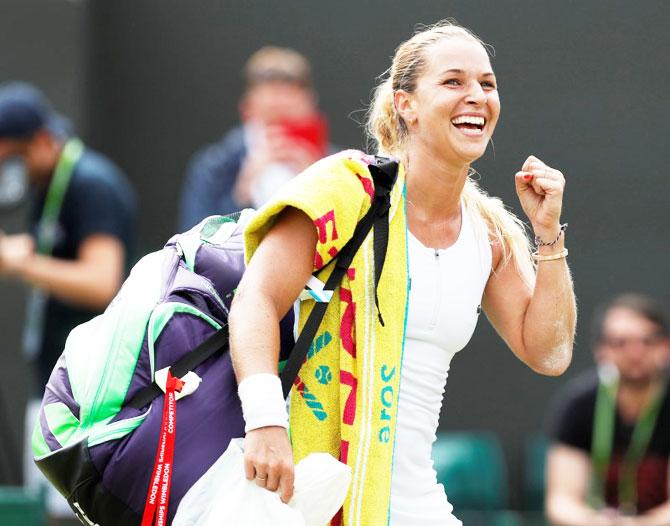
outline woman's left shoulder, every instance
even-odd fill
[[[356,200],[362,196],[368,204],[372,202],[375,194],[375,185],[373,176],[370,169],[370,165],[379,165],[378,157],[366,153],[359,150],[350,149],[341,151],[321,159],[309,167],[298,176],[296,184],[318,185],[322,188],[329,187],[333,190],[346,192],[349,199]],[[399,162],[395,159],[389,158],[394,161]]]

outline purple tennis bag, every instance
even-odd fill
[[[85,525],[128,526],[141,524],[150,485],[156,485],[152,472],[160,437],[165,435],[163,390],[157,385],[169,375],[186,380],[192,391],[177,402],[174,449],[167,515],[160,523],[170,524],[185,493],[226,450],[231,439],[244,436],[244,423],[228,349],[227,318],[233,295],[245,268],[242,233],[252,211],[248,210],[228,216],[211,216],[189,231],[172,237],[162,250],[147,255],[136,264],[114,300],[103,314],[73,329],[46,386],[39,415],[31,437],[35,462],[52,484],[65,496],[80,521]],[[375,197],[369,210],[335,260],[324,290],[335,291],[363,240],[374,226],[375,276],[378,284],[386,252],[391,189],[394,183],[398,164],[379,157],[376,164],[369,167],[375,181]],[[329,303],[317,299],[299,338],[295,342],[293,309],[281,322],[280,368],[283,391],[287,395],[311,347],[321,345],[314,338]]]
[[[82,523],[126,526],[140,523],[150,481],[161,421],[164,400],[160,391],[151,396],[154,374],[164,368],[173,366],[217,332],[223,336],[215,352],[226,344],[225,324],[233,293],[244,270],[242,232],[247,216],[246,211],[239,216],[209,218],[189,232],[174,236],[161,251],[147,255],[137,263],[115,299],[103,314],[73,330],[47,384],[38,421],[33,432],[32,443],[36,464],[66,498]],[[229,353],[210,352],[211,356],[192,370],[202,381],[193,393],[179,401],[178,422],[168,516],[171,520],[183,495],[226,449],[232,438],[244,436],[244,425]],[[285,352],[293,346],[293,311],[282,322],[282,348]],[[130,403],[143,397],[149,402]]]

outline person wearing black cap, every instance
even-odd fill
[[[313,88],[310,64],[303,55],[292,49],[269,46],[260,49],[250,56],[244,68],[245,91],[239,103],[239,109],[242,125],[231,130],[221,141],[205,147],[196,153],[190,162],[181,197],[179,228],[185,231],[209,215],[231,213],[246,207],[258,207],[266,202],[281,185],[330,151],[326,120],[318,110],[316,95]]]
[[[32,397],[40,397],[53,367],[63,349],[66,338],[72,328],[100,313],[114,296],[121,285],[130,257],[136,210],[136,198],[133,190],[121,171],[108,159],[84,146],[80,140],[70,134],[66,119],[54,112],[42,93],[30,84],[15,82],[0,85],[0,171],[7,165],[22,166],[29,182],[31,193],[30,233],[0,234],[0,277],[21,280],[31,287],[24,330],[23,352],[34,364],[36,372],[36,387]]]

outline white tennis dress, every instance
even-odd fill
[[[468,212],[462,207],[462,226],[457,241],[447,249],[435,249],[426,247],[409,233],[409,266],[411,279],[406,338],[400,384],[391,495],[391,526],[458,526],[462,524],[452,513],[453,506],[448,502],[444,487],[437,482],[431,454],[451,360],[469,341],[477,323],[483,292],[491,271],[492,259],[491,248],[483,221],[477,214]]]

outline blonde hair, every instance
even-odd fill
[[[402,158],[408,134],[408,129],[403,119],[397,111],[394,102],[394,94],[398,89],[411,93],[415,91],[418,79],[426,66],[427,48],[445,38],[461,38],[474,40],[488,51],[489,47],[472,32],[451,20],[445,20],[433,25],[419,27],[414,35],[397,48],[387,77],[375,90],[366,125],[367,134],[375,141],[380,152],[395,155]],[[534,265],[531,255],[531,246],[525,231],[525,224],[508,210],[499,198],[492,197],[482,190],[472,177],[475,172],[471,170],[464,187],[463,197],[466,208],[478,212],[489,227],[489,234],[502,248],[504,265],[513,259],[522,277],[530,284],[534,278]]]

